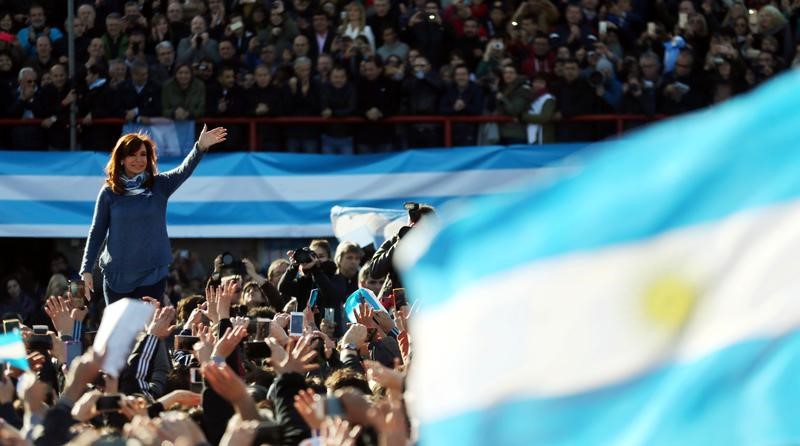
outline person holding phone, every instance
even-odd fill
[[[226,141],[227,132],[225,128],[219,127],[209,131],[204,125],[195,146],[178,167],[163,173],[157,173],[157,158],[155,143],[146,135],[135,133],[126,134],[119,138],[106,167],[107,178],[98,196],[81,266],[81,273],[86,286],[86,298],[91,299],[90,292],[93,288],[92,269],[105,239],[106,245],[100,257],[100,267],[103,273],[103,289],[106,303],[109,304],[123,297],[140,298],[144,296],[161,297],[164,291],[172,257],[166,226],[166,208],[168,199],[192,173],[210,146]]]

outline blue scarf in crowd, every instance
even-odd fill
[[[150,177],[149,172],[145,171],[129,179],[125,174],[121,174],[121,178],[125,191],[125,195],[129,196],[134,195],[142,195],[149,196],[152,194],[149,189],[143,186],[144,182]]]

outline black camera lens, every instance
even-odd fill
[[[223,253],[222,258],[222,263],[224,266],[228,266],[232,264],[234,262],[234,258],[232,254],[228,253]]]

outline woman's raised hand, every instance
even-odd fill
[[[227,131],[224,127],[218,127],[211,130],[207,130],[205,123],[198,139],[198,148],[203,151],[207,151],[213,145],[226,141]]]

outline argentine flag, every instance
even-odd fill
[[[800,71],[794,71],[751,93],[709,110],[664,122],[627,137],[598,145],[580,172],[550,185],[474,200],[447,214],[439,232],[419,230],[409,234],[407,246],[397,251],[409,295],[422,300],[423,308],[412,322],[415,362],[409,379],[422,445],[779,445],[800,443],[800,249]]]
[[[24,371],[30,370],[27,358],[27,354],[22,336],[18,330],[14,330],[10,333],[4,334],[0,334],[0,362],[4,362]]]

